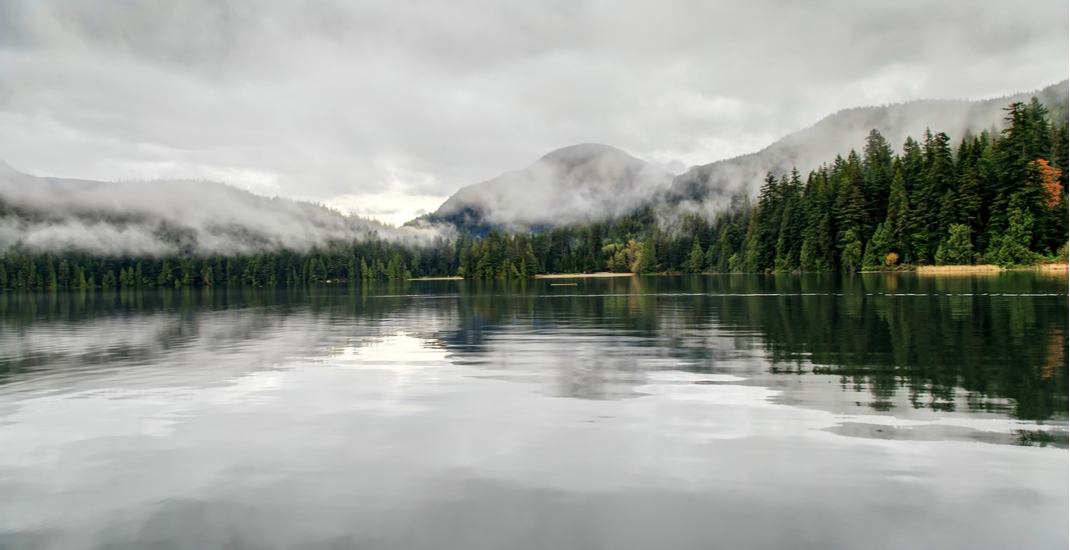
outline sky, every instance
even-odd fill
[[[1065,0],[998,2],[883,0],[860,3],[764,1],[530,1],[372,2],[252,0],[0,0],[0,158],[18,170],[36,175],[123,181],[187,178],[221,181],[259,194],[315,201],[346,212],[399,224],[436,207],[459,187],[526,166],[555,148],[583,142],[607,143],[674,171],[754,151],[841,108],[928,98],[985,98],[1038,89],[1068,77],[1068,7]]]

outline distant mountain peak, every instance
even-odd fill
[[[595,143],[580,143],[551,151],[526,168],[502,174],[490,180],[466,186],[459,190],[427,218],[433,222],[444,222],[479,233],[494,227],[525,229],[589,222],[632,212],[639,205],[647,203],[668,186],[672,175],[613,146]]]
[[[598,143],[581,143],[560,148],[552,151],[543,156],[541,160],[555,161],[568,163],[597,157],[609,154],[612,155],[632,156],[622,150],[612,146]]]

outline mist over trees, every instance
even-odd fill
[[[140,257],[246,255],[283,250],[305,252],[331,243],[379,239],[415,245],[431,239],[447,227],[432,228],[426,225],[397,228],[372,220],[345,214],[314,203],[257,195],[222,183],[186,180],[111,182],[38,177],[18,172],[0,161],[0,250],[12,247],[43,253],[84,253],[100,257],[133,256]]]
[[[372,233],[356,238],[335,238],[314,246],[225,253],[200,252],[141,254],[100,253],[92,251],[39,251],[15,244],[0,256],[0,289],[86,289],[204,287],[224,285],[287,286],[346,281],[397,280],[420,276],[460,276],[473,279],[526,278],[537,274],[604,271],[646,273],[857,271],[864,269],[893,269],[904,265],[993,263],[1006,266],[1033,263],[1057,254],[1066,257],[1067,227],[1068,126],[1065,116],[1055,121],[1045,106],[1035,99],[1007,106],[1002,131],[983,131],[953,144],[946,133],[928,131],[916,138],[907,138],[898,152],[876,129],[868,133],[860,152],[851,149],[803,177],[796,169],[780,177],[768,174],[755,200],[743,193],[733,196],[725,209],[713,217],[682,213],[666,224],[663,206],[651,204],[604,222],[571,225],[535,232],[442,235],[411,241],[381,238]]]
[[[607,145],[586,143],[566,147],[550,152],[526,168],[505,173],[488,181],[463,187],[450,197],[434,212],[424,217],[424,221],[434,224],[446,223],[466,232],[484,235],[493,229],[520,232],[613,219],[630,213],[657,200],[668,188],[673,176],[660,168]]]
[[[852,150],[811,172],[805,179],[797,170],[781,177],[767,176],[755,202],[744,193],[734,196],[729,207],[711,220],[699,215],[682,215],[667,229],[654,206],[608,222],[554,229],[542,234],[506,236],[492,233],[473,252],[469,264],[482,266],[464,275],[477,278],[521,276],[534,265],[537,272],[576,272],[606,270],[624,272],[737,272],[854,271],[912,265],[993,263],[1005,266],[1034,263],[1057,253],[1064,256],[1067,239],[1067,119],[1052,123],[1048,109],[1035,99],[1027,103],[1015,102],[1005,109],[1005,128],[1000,132],[983,131],[952,144],[946,133],[928,131],[918,138],[907,138],[898,154],[879,132],[871,130],[860,153]]]

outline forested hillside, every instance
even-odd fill
[[[484,237],[465,234],[404,243],[373,236],[350,241],[338,240],[307,250],[284,249],[231,255],[195,252],[135,255],[37,251],[18,245],[0,255],[0,288],[25,289],[152,288],[225,285],[282,286],[334,281],[393,280],[419,276],[459,275],[469,278],[520,278],[542,273],[609,271],[624,272],[730,272],[855,271],[874,268],[893,269],[904,265],[993,263],[1003,265],[1031,264],[1046,258],[1066,255],[1067,215],[1068,127],[1064,112],[1057,119],[1036,99],[1007,106],[1002,131],[983,131],[952,144],[947,134],[935,130],[905,141],[898,152],[876,129],[863,138],[860,151],[847,151],[803,177],[797,170],[779,178],[767,176],[756,200],[739,193],[724,210],[711,218],[650,205],[603,223],[572,225],[535,233],[491,232]]]
[[[681,214],[666,221],[665,214],[651,207],[609,223],[557,229],[541,235],[493,235],[473,245],[462,265],[465,275],[479,278],[524,275],[533,269],[538,272],[598,271],[677,272],[855,271],[904,265],[993,263],[1001,265],[1031,264],[1058,253],[1065,258],[1067,237],[1067,120],[1052,121],[1046,108],[1035,100],[1007,107],[1004,129],[997,133],[985,131],[952,144],[943,131],[907,139],[898,154],[877,130],[866,136],[861,152],[849,151],[803,177],[796,171],[779,179],[768,175],[756,202],[743,195],[735,196],[733,205],[711,221],[702,216]]]
[[[1070,88],[1066,80],[1034,92],[983,100],[917,100],[898,104],[845,109],[824,118],[812,126],[789,134],[759,151],[741,156],[694,167],[674,178],[666,200],[681,209],[689,209],[708,214],[721,208],[726,197],[743,192],[755,196],[766,173],[787,174],[795,167],[804,175],[850,150],[861,146],[860,140],[873,129],[878,131],[896,148],[909,137],[919,138],[928,129],[943,131],[956,144],[966,136],[977,135],[986,130],[999,130],[1005,106],[1014,103],[1029,103],[1033,97],[1050,110],[1053,119],[1065,121]]]

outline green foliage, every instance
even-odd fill
[[[690,273],[700,273],[703,271],[705,264],[705,255],[698,240],[695,240],[691,249],[687,262],[686,271]]]
[[[1033,218],[1030,213],[1015,207],[1008,215],[1007,220],[1008,226],[1004,233],[992,243],[992,248],[987,257],[987,261],[1003,266],[1009,266],[1031,264],[1037,262],[1040,258],[1038,254],[1030,249],[1029,244],[1032,240]]]
[[[863,268],[880,268],[886,263],[885,259],[888,253],[893,252],[890,231],[888,228],[890,224],[886,221],[878,225],[874,233],[865,247],[865,253],[863,257],[862,264]]]
[[[970,237],[970,228],[964,224],[953,224],[949,226],[947,238],[942,241],[938,248],[935,258],[937,265],[958,265],[971,264],[975,255]]]
[[[655,245],[652,240],[647,240],[642,243],[639,249],[638,272],[643,273],[649,273],[654,272],[658,269],[657,256]]]
[[[860,237],[855,229],[848,229],[844,235],[842,246],[841,265],[841,270],[845,272],[856,272],[861,268],[863,247]]]

